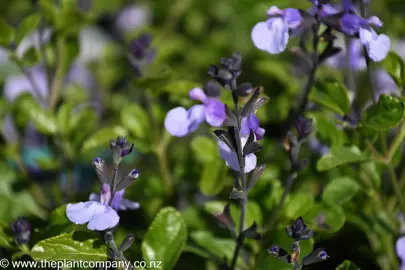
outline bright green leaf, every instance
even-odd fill
[[[391,77],[393,78],[397,85],[399,89],[402,89],[404,85],[405,81],[405,65],[403,60],[398,54],[393,51],[390,51],[387,56],[382,62],[382,64],[384,68]]]
[[[356,181],[351,178],[344,176],[346,177],[340,177],[335,179],[328,184],[325,189],[322,195],[322,198],[328,205],[333,206],[342,204],[348,201],[355,196],[360,187],[360,186]]]
[[[191,147],[193,151],[195,157],[198,162],[204,164],[215,160],[217,161],[219,156],[219,152],[217,144],[213,140],[208,137],[204,136],[198,136],[193,139],[191,143]],[[221,162],[216,162],[219,163]]]
[[[109,147],[109,144],[111,140],[119,136],[126,136],[128,131],[124,128],[120,126],[115,126],[108,128],[108,127],[100,129],[84,141],[81,150],[82,153],[98,148],[102,148],[104,149]]]
[[[23,19],[19,26],[17,30],[16,37],[15,39],[17,44],[18,44],[26,37],[34,31],[34,30],[38,28],[41,21],[41,17],[39,14],[35,13],[35,14],[30,15]]]
[[[201,176],[199,184],[200,189],[203,194],[210,196],[216,195],[221,192],[224,187],[226,179],[226,173],[227,171],[223,162],[218,162],[218,160],[213,160],[204,164],[204,167]]]
[[[190,234],[190,238],[196,243],[214,255],[218,258],[222,258],[226,257],[228,261],[232,260],[236,244],[234,239],[229,238],[229,239],[218,238],[214,237],[212,233],[208,231],[195,231]]]
[[[387,95],[381,95],[379,101],[375,104],[368,107],[364,113],[363,118],[363,122],[365,126],[372,128],[376,130],[386,130],[394,127],[401,123],[405,116],[405,102],[394,97]]]
[[[59,13],[56,5],[54,1],[52,0],[40,0],[39,3],[40,10],[41,14],[49,23],[54,24],[58,17],[58,13]]]
[[[181,253],[185,247],[187,238],[187,229],[182,215],[175,209],[171,207],[166,207],[159,212],[151,225],[145,235],[142,244],[142,252],[144,260],[148,262],[155,261],[162,261],[161,268],[164,269],[172,269]]]
[[[295,194],[291,196],[290,196],[285,206],[285,215],[290,219],[295,219],[300,216],[302,216],[311,208],[314,203],[314,199],[313,195],[309,194]]]
[[[317,171],[326,171],[336,167],[342,165],[349,163],[361,162],[370,159],[366,155],[362,154],[360,150],[355,146],[348,147],[344,146],[338,146],[331,149],[330,153],[323,156],[321,158],[317,163]]]
[[[135,137],[140,138],[145,138],[150,135],[150,127],[148,119],[149,119],[149,116],[145,109],[140,106],[136,104],[130,104],[122,109],[121,114],[121,122]]]
[[[0,223],[0,247],[9,248],[13,248],[13,245],[14,241],[12,236],[7,234],[6,232],[9,226],[8,224],[1,222]]]
[[[337,81],[318,81],[310,92],[309,99],[334,111],[341,115],[345,115],[349,111],[350,107],[350,102],[348,94],[348,91],[341,82]]]
[[[360,270],[360,268],[356,266],[353,262],[346,260],[337,267],[336,270]]]
[[[68,260],[79,261],[77,260],[88,261],[102,261],[107,260],[107,250],[104,242],[99,239],[96,234],[83,231],[78,231],[76,232],[66,233],[40,241],[31,249],[31,257],[35,260],[51,260],[53,261]]]
[[[194,88],[198,87],[202,87],[201,84],[200,84],[196,82],[183,80],[175,80],[171,82],[170,82],[162,88],[165,91],[170,94],[177,95],[188,95],[189,91]]]

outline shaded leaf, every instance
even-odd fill
[[[331,233],[339,231],[343,226],[346,221],[346,216],[344,210],[339,206],[330,207],[325,204],[317,204],[308,209],[308,210],[303,217],[310,228],[314,230],[322,231],[326,231]]]
[[[227,170],[222,162],[218,162],[218,160],[212,160],[204,164],[204,168],[199,182],[199,187],[202,193],[209,196],[216,195],[222,191],[225,185],[227,179],[226,176],[226,172]]]
[[[362,123],[366,126],[376,130],[386,130],[394,127],[401,123],[405,116],[405,102],[394,97],[386,95],[380,95],[380,99],[377,103],[370,106],[365,110]]]
[[[226,239],[214,237],[211,232],[207,231],[195,231],[190,234],[191,241],[192,240],[200,246],[205,249],[210,253],[221,259],[225,257],[228,261],[232,260],[233,254],[235,247],[235,240],[230,238]]]
[[[390,51],[386,57],[382,62],[382,64],[384,68],[391,77],[393,78],[397,85],[399,89],[402,89],[404,85],[405,81],[405,65],[403,60],[398,54],[393,51]]]
[[[214,160],[218,160],[219,154],[218,147],[216,143],[211,139],[207,137],[203,136],[198,136],[194,138],[193,139],[191,143],[191,147],[198,162],[202,163],[202,164],[214,161]]]
[[[122,109],[121,114],[121,122],[135,137],[140,138],[145,138],[150,135],[149,128],[149,117],[147,112],[140,106],[136,104],[130,104]]]
[[[8,23],[3,20],[0,20],[0,45],[4,46],[4,47],[8,48],[13,39],[15,34],[14,30]]]
[[[82,154],[90,150],[97,148],[104,148],[104,149],[109,147],[110,140],[119,136],[126,136],[128,131],[124,128],[120,126],[115,126],[110,128],[106,127],[101,129],[94,133],[88,138],[84,141],[81,150]]]
[[[348,94],[348,91],[341,82],[337,81],[318,81],[310,92],[309,99],[313,101],[334,111],[343,116],[349,111],[350,107],[350,102]]]
[[[14,244],[14,240],[12,236],[7,234],[6,231],[8,230],[9,226],[8,224],[1,222],[0,225],[0,247],[9,248],[14,248],[13,246]]]
[[[166,207],[159,212],[146,233],[142,245],[142,252],[144,260],[149,263],[156,260],[162,261],[161,268],[166,269],[172,269],[181,253],[185,247],[187,238],[187,232],[184,220],[181,214],[175,209],[171,207]]]
[[[30,34],[36,29],[38,28],[41,20],[40,14],[34,13],[24,18],[21,22],[17,30],[15,40],[18,45],[24,38]]]
[[[350,200],[356,194],[360,187],[361,186],[350,177],[340,177],[335,179],[328,184],[325,189],[322,195],[322,198],[328,205],[333,206],[342,204]]]
[[[336,270],[360,270],[360,268],[356,266],[353,262],[346,260],[337,267]]]
[[[21,58],[23,62],[25,67],[32,67],[38,64],[41,59],[40,58],[40,52],[34,47],[32,47],[27,50],[26,50]]]

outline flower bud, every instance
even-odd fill
[[[212,97],[220,97],[221,93],[221,88],[219,84],[214,80],[210,80],[206,82],[203,89],[207,96]]]
[[[23,217],[19,217],[16,221],[11,224],[10,228],[11,230],[15,236],[16,242],[19,244],[24,244],[30,242],[31,238],[32,229],[31,224],[28,220]]]
[[[120,248],[118,249],[122,252],[124,252],[128,249],[133,245],[135,239],[134,235],[130,234],[128,235],[127,235],[121,244]]]
[[[308,137],[314,130],[313,120],[309,118],[307,118],[303,116],[299,116],[298,120],[296,122],[296,128],[298,135],[298,140],[300,141]]]

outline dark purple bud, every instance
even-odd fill
[[[148,56],[149,53],[151,49],[150,47],[152,38],[150,35],[146,34],[142,34],[139,38],[132,40],[129,46],[129,50],[131,54],[135,56],[136,59],[142,59]]]
[[[230,58],[221,58],[221,62],[222,66],[231,72],[233,72],[240,73],[241,71],[242,56],[241,55],[239,52],[235,52]]]
[[[128,235],[127,235],[121,244],[120,248],[118,249],[122,252],[124,252],[133,245],[135,239],[134,235],[130,234]]]
[[[240,84],[237,89],[234,90],[238,96],[243,97],[245,97],[251,95],[255,89],[254,88],[252,84],[248,82],[247,82]]]
[[[313,120],[309,118],[307,118],[303,116],[299,116],[298,120],[296,122],[296,128],[298,135],[298,140],[300,141],[308,137],[314,130]]]
[[[212,97],[219,97],[221,94],[221,86],[214,80],[210,80],[206,82],[203,89],[207,96]]]
[[[131,170],[128,176],[132,177],[133,178],[138,178],[139,177],[139,173],[137,169],[132,169],[134,170]]]
[[[326,251],[322,248],[317,248],[311,253],[305,257],[304,258],[302,261],[302,265],[305,265],[303,266],[309,265],[327,260],[329,259],[329,256]]]
[[[268,248],[268,252],[272,254],[278,254],[278,253],[280,249],[280,247],[276,245],[273,245],[269,250]]]
[[[28,220],[23,217],[19,217],[17,220],[10,225],[10,228],[13,233],[18,244],[24,244],[30,242],[31,238],[32,229],[31,224]]]
[[[321,251],[318,255],[319,258],[323,260],[327,260],[329,257],[326,251]]]
[[[310,230],[306,228],[308,227],[306,226],[302,217],[299,217],[299,218],[295,220],[291,227],[286,227],[286,234],[290,237],[294,239],[295,241],[306,240],[312,237],[314,233]]]
[[[115,140],[111,140],[110,146],[112,150],[113,154],[113,159],[115,164],[118,164],[121,160],[124,157],[128,155],[132,152],[134,144],[128,143],[128,142],[126,137],[117,137],[117,139]]]
[[[96,157],[93,161],[93,165],[97,167],[103,164],[104,162],[104,160],[102,158],[98,157]]]
[[[134,145],[132,144],[127,145],[123,150],[122,149],[120,153],[121,157],[124,157],[128,155],[132,152],[133,148]]]

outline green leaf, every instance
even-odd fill
[[[363,124],[368,127],[372,128],[376,130],[386,130],[394,127],[401,123],[404,118],[405,114],[405,102],[394,97],[387,95],[380,95],[380,98],[378,102],[368,107],[364,113],[363,118]]]
[[[115,126],[108,128],[108,127],[100,129],[84,141],[81,150],[82,153],[99,148],[104,149],[109,147],[110,140],[115,138],[119,136],[126,136],[127,134],[127,130],[123,127],[119,126]]]
[[[315,201],[313,195],[309,194],[293,194],[295,195],[290,196],[286,203],[285,210],[285,215],[290,219],[295,219],[300,216],[302,216],[311,208]]]
[[[57,46],[60,47],[60,54],[63,55],[63,61],[64,62],[60,63],[63,74],[66,74],[70,68],[72,64],[78,55],[80,51],[80,43],[78,35],[72,35],[70,36],[62,36],[58,38],[57,42]],[[72,18],[69,20],[73,20]]]
[[[171,82],[170,82],[163,87],[162,89],[166,92],[170,94],[177,95],[188,95],[188,92],[192,89],[196,87],[202,87],[202,85],[196,82],[183,80],[175,80]]]
[[[162,261],[161,269],[172,269],[181,253],[185,247],[187,238],[187,229],[182,215],[175,209],[171,207],[166,207],[159,212],[151,225],[145,235],[142,244],[142,252],[144,260],[149,263],[152,261]]]
[[[318,81],[310,92],[309,99],[334,111],[341,115],[345,115],[349,111],[350,107],[350,102],[348,94],[348,91],[341,82],[337,81]]]
[[[49,23],[54,24],[58,17],[58,14],[59,12],[55,3],[53,0],[40,0],[39,3],[41,15],[44,16],[44,17]]]
[[[14,248],[14,241],[12,236],[6,233],[6,232],[9,228],[8,224],[1,222],[0,223],[0,247],[9,248]]]
[[[348,201],[355,196],[360,187],[360,186],[356,181],[349,177],[343,176],[345,177],[340,177],[335,179],[328,184],[325,189],[322,195],[322,200],[331,206],[339,205],[344,203]]]
[[[398,54],[393,51],[390,51],[387,56],[382,62],[382,64],[384,68],[391,77],[393,78],[397,85],[399,89],[403,88],[405,81],[404,82],[405,78],[404,79],[405,73],[405,65],[403,60]]]
[[[218,160],[213,160],[204,164],[204,168],[202,172],[199,184],[200,189],[203,194],[210,196],[216,195],[222,191],[225,185],[226,175],[227,171],[223,162],[218,162]]]
[[[39,14],[35,13],[35,14],[30,15],[23,19],[18,28],[16,34],[15,42],[18,44],[26,37],[30,34],[36,29],[38,28],[41,21],[41,17]]]
[[[38,50],[34,47],[32,47],[26,50],[21,58],[25,67],[30,67],[34,66],[39,63],[40,59],[40,54]]]
[[[85,261],[102,261],[107,260],[107,250],[104,242],[99,239],[96,234],[83,231],[78,231],[76,232],[66,233],[40,241],[31,249],[31,256],[35,261],[45,260],[58,261],[62,260]]]
[[[136,87],[143,89],[151,88],[152,89],[158,89],[167,85],[171,77],[171,71],[169,66],[161,64],[162,63],[157,63],[146,67],[144,71],[144,73],[142,77],[136,79],[135,84]]]
[[[69,135],[72,129],[72,121],[73,105],[68,103],[63,103],[60,107],[57,114],[57,120],[58,124],[59,132],[62,135]]]
[[[8,23],[3,20],[0,20],[0,45],[5,46],[3,47],[9,48],[10,42],[12,42],[15,34],[14,30]]]
[[[339,231],[343,226],[346,221],[346,216],[344,210],[340,206],[330,207],[325,204],[321,203],[322,204],[317,204],[310,208],[307,213],[303,215],[303,218],[307,224],[307,226],[313,230],[321,231],[325,231],[331,233]],[[318,221],[321,220],[324,219],[323,224]]]
[[[353,262],[346,260],[337,267],[336,270],[361,270],[360,268],[356,266]]]
[[[198,136],[193,139],[191,143],[191,147],[193,151],[195,157],[198,162],[203,164],[214,161],[214,160],[217,161],[219,156],[219,152],[217,144],[211,139],[209,137],[203,136]],[[221,162],[216,162],[219,163]]]
[[[63,205],[53,210],[49,218],[49,224],[52,226],[59,225],[63,225],[69,223],[70,223],[66,215],[66,205]]]
[[[364,161],[370,159],[366,155],[362,154],[360,150],[355,146],[348,147],[344,146],[339,146],[332,148],[330,153],[321,157],[321,158],[317,163],[317,171],[326,171],[331,169],[348,163],[352,163]]]
[[[222,259],[226,257],[228,261],[232,260],[236,244],[234,239],[229,238],[229,239],[218,238],[213,236],[212,232],[206,231],[195,231],[190,234],[190,237],[193,241],[206,250],[217,257]]]
[[[42,133],[46,135],[52,135],[56,134],[57,130],[57,125],[56,120],[53,114],[49,111],[47,111],[40,106],[30,93],[24,93],[17,99],[15,103],[17,114],[22,114],[23,118],[29,117],[27,118],[32,121],[37,129]]]
[[[121,122],[135,137],[140,138],[145,138],[150,136],[150,132],[149,117],[148,113],[140,106],[136,104],[130,104],[122,109],[121,114]]]

